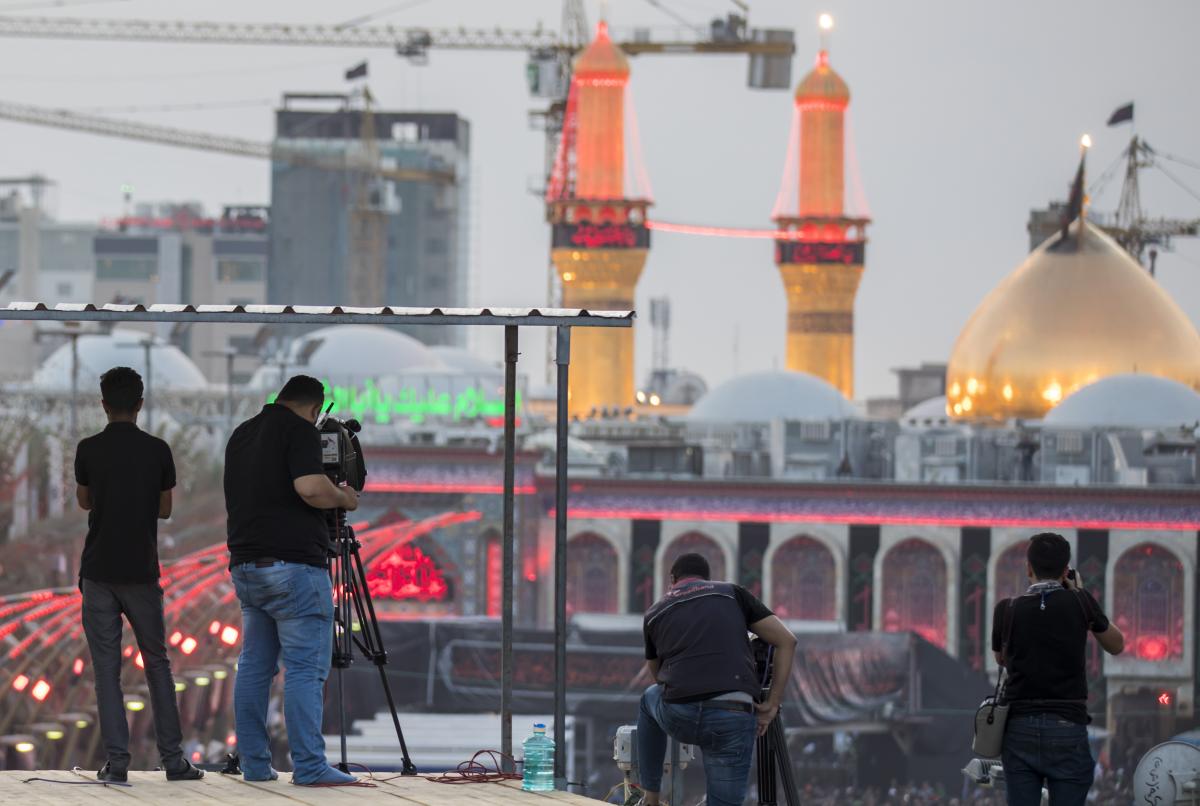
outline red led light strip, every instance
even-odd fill
[[[1091,519],[950,517],[926,516],[896,516],[862,513],[782,513],[652,509],[608,509],[579,507],[568,509],[569,518],[670,520],[739,522],[750,521],[785,523],[818,523],[939,526],[1034,527],[1075,529],[1200,531],[1200,521],[1173,522],[1151,521],[1119,521]]]

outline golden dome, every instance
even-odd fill
[[[580,78],[601,78],[618,79],[627,77],[630,72],[628,59],[609,37],[607,23],[601,19],[598,25],[595,39],[577,58],[574,64],[574,75]]]
[[[1200,391],[1200,334],[1176,303],[1118,244],[1091,224],[1086,224],[1082,247],[1077,246],[1078,222],[1061,244],[1057,234],[1041,245],[982,301],[962,331],[952,351],[947,372],[947,402],[951,415],[962,418],[1038,418],[1078,388],[1104,377],[1124,373],[1137,373],[1170,378]]]
[[[828,51],[823,50],[819,53],[816,66],[799,83],[794,95],[796,102],[817,101],[832,102],[844,107],[849,103],[850,95],[848,85],[829,65]]]

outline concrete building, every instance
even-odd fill
[[[267,279],[267,300],[273,303],[420,306],[464,306],[467,302],[470,127],[467,121],[452,113],[371,112],[349,107],[349,97],[338,96],[343,103],[337,110],[297,108],[305,96],[285,96],[284,107],[276,112],[276,149],[291,156],[272,164],[272,220]],[[430,344],[458,344],[463,337],[454,329],[417,327],[410,334]],[[377,171],[364,170],[363,164],[378,165]]]

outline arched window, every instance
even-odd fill
[[[810,537],[802,536],[789,540],[776,550],[771,565],[771,601],[769,605],[780,618],[802,620],[831,621],[836,619],[836,568],[833,554],[824,544]]]
[[[916,538],[909,538],[895,545],[884,558],[882,581],[882,627],[884,631],[894,632],[909,631],[916,632],[932,644],[945,648],[947,635],[947,575],[946,564],[940,552],[926,541]]]
[[[993,604],[1005,598],[1012,598],[1023,594],[1028,588],[1030,583],[1027,571],[1027,553],[1029,541],[1025,540],[1013,545],[1008,548],[998,557],[995,567],[995,582]]]
[[[618,609],[618,585],[619,563],[616,551],[607,540],[593,533],[584,533],[571,538],[567,545],[567,609],[569,613],[615,613]]]
[[[697,532],[689,532],[674,540],[665,550],[662,560],[662,588],[663,592],[670,587],[670,570],[675,560],[683,554],[696,553],[706,558],[710,567],[710,577],[714,580],[726,580],[725,554],[715,540]]]
[[[1125,636],[1126,644],[1138,659],[1152,661],[1179,660],[1183,654],[1184,616],[1184,577],[1182,565],[1176,556],[1167,549],[1149,544],[1143,544],[1126,551],[1117,561],[1114,573],[1113,619]]]

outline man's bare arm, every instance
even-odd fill
[[[1116,625],[1110,622],[1108,628],[1102,632],[1098,633],[1093,633],[1101,647],[1108,653],[1112,655],[1118,655],[1123,651],[1125,644],[1123,633]]]
[[[160,493],[160,498],[158,514],[158,519],[167,519],[171,517],[173,506],[173,497],[172,490],[165,490]]]
[[[329,509],[340,508],[351,512],[358,507],[358,494],[349,487],[337,487],[324,474],[311,474],[296,478],[293,482],[294,489],[309,506],[319,509]]]
[[[772,678],[773,682],[766,701],[758,705],[758,735],[763,735],[777,714],[786,691],[787,683],[790,678],[797,641],[794,635],[776,616],[773,615],[749,625],[749,630],[763,640],[775,647],[774,665]]]
[[[82,485],[77,485],[76,494],[77,503],[82,510],[89,511],[92,509],[92,502],[89,487]]]
[[[656,682],[658,681],[658,676],[661,666],[661,659],[656,658],[646,661],[646,667],[652,679]]]

